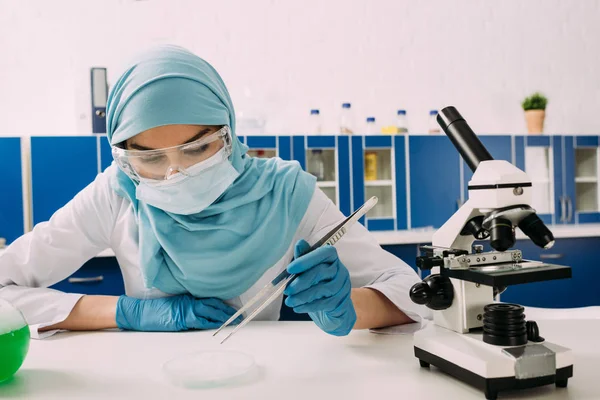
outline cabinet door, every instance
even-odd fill
[[[100,171],[103,171],[111,165],[113,161],[112,150],[110,145],[106,136],[98,136],[97,140],[99,141],[98,147],[100,150]]]
[[[495,160],[505,160],[514,164],[512,147],[513,148],[511,136],[478,136],[482,143]],[[474,174],[463,160],[462,166],[464,173],[464,183],[462,191],[464,200],[468,199],[468,183]]]
[[[245,144],[249,147],[248,154],[253,157],[266,158],[278,157],[278,137],[274,136],[248,136],[246,137],[240,137],[240,141]],[[288,155],[289,151],[283,151]]]
[[[561,136],[516,136],[515,141],[515,160],[516,166],[526,172],[532,181],[532,206],[545,224],[556,224],[561,217],[564,203],[562,199],[562,151]]]
[[[527,306],[550,308],[568,308],[600,305],[600,292],[597,288],[597,283],[600,278],[600,270],[596,268],[598,258],[600,254],[600,238],[571,238],[567,239],[557,239],[555,246],[549,250],[542,250],[528,240],[519,240],[515,248],[522,250],[525,259],[538,260],[546,263],[570,266],[572,270],[572,278],[511,286],[501,296],[501,301],[521,304]]]
[[[52,215],[69,201],[80,191],[93,181],[98,173],[98,137],[31,137],[32,202],[34,224],[49,220]]]
[[[600,173],[599,140],[597,136],[564,137],[564,176],[565,188],[564,199],[567,211],[566,223],[600,223],[600,190],[599,179]]]
[[[5,238],[8,245],[20,236],[24,234],[24,218],[22,182],[21,155],[21,138],[0,138],[0,171],[3,171],[0,175],[0,238]]]
[[[297,160],[303,169],[317,177],[317,185],[338,207],[343,214],[348,215],[352,212],[350,188],[351,183],[350,168],[350,141],[348,136],[293,136],[291,139],[292,159]]]
[[[374,135],[376,136],[352,136],[352,162],[353,184],[352,188],[354,209],[360,207],[366,200],[373,196],[378,197],[378,202],[368,214],[365,219],[366,227],[370,230],[396,230],[398,191],[404,191],[405,187],[400,188],[396,186],[398,169],[397,163],[405,164],[405,154],[397,152],[395,146],[399,143],[393,141],[393,136]],[[405,214],[405,206],[399,211]],[[400,173],[405,174],[403,167]]]
[[[460,169],[461,158],[450,140],[445,136],[409,136],[410,196],[410,227],[414,228],[427,227],[439,228],[456,212],[461,200]]]
[[[418,273],[418,270],[416,264],[416,257],[420,256],[419,245],[415,244],[399,244],[397,245],[383,245],[382,248],[392,254],[399,258],[410,266]]]

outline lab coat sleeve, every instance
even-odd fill
[[[409,291],[412,285],[420,281],[415,271],[406,263],[392,254],[382,249],[374,237],[362,224],[358,223],[352,227],[335,246],[340,259],[349,271],[353,288],[365,287],[374,289],[380,292],[408,316],[416,322],[420,322],[424,319],[431,319],[431,313],[426,307],[413,303],[409,297]],[[320,189],[317,189],[310,207],[310,213],[317,216],[314,227],[308,242],[313,244],[345,218],[345,217]]]
[[[64,320],[69,314],[82,295],[78,294],[69,294],[46,288],[65,279],[78,269],[88,260],[110,246],[110,238],[114,222],[113,205],[116,195],[110,187],[109,178],[104,174],[100,174],[94,181],[51,217],[50,221],[37,224],[32,231],[15,240],[0,256],[0,298],[7,300],[22,312],[35,338],[39,328],[55,324]]]

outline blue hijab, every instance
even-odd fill
[[[136,199],[136,183],[118,168],[109,168],[113,190],[132,203],[139,228],[139,259],[146,287],[157,288],[166,293],[173,294],[189,293],[198,298],[215,297],[225,300],[236,297],[248,290],[264,273],[284,256],[307,209],[315,188],[315,178],[302,171],[297,162],[285,162],[279,159],[261,159],[249,157],[246,153],[248,148],[240,142],[235,134],[235,113],[227,88],[215,69],[205,61],[182,48],[174,46],[159,46],[141,55],[125,72],[110,91],[107,107],[107,130],[109,143],[114,146],[150,128],[173,124],[230,125],[232,132],[233,146],[230,161],[240,175],[230,187],[209,207],[195,215],[176,215],[156,208]]]

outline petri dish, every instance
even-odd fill
[[[256,367],[255,362],[253,357],[243,352],[223,350],[224,351],[201,351],[181,356],[166,362],[163,366],[163,371],[169,380],[175,385],[187,388],[206,388],[239,384],[251,377]]]

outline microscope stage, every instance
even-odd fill
[[[479,267],[474,267],[467,269],[454,269],[442,268],[441,274],[448,277],[494,287],[504,287],[512,285],[551,280],[571,278],[571,268],[567,266],[563,266],[531,261],[523,261],[518,263],[510,263],[490,265]]]

